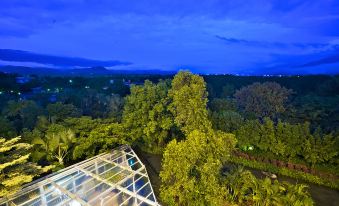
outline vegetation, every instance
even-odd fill
[[[15,84],[15,75],[0,74],[0,103],[1,107],[0,124],[1,145],[0,150],[0,196],[6,196],[16,192],[20,187],[51,167],[57,170],[102,152],[107,151],[121,144],[129,144],[144,151],[163,155],[160,194],[161,201],[168,205],[314,205],[305,185],[296,185],[264,179],[257,179],[248,171],[237,168],[230,168],[231,162],[292,177],[336,188],[337,181],[332,181],[326,176],[313,174],[309,172],[292,170],[252,159],[241,158],[234,155],[238,150],[249,156],[264,157],[293,164],[307,165],[311,169],[337,177],[339,173],[339,111],[337,106],[339,97],[339,76],[243,77],[222,75],[199,76],[186,71],[181,71],[174,76],[140,76],[74,77],[32,77],[32,81],[26,84]],[[21,135],[23,139],[11,137]]]
[[[276,117],[280,113],[285,112],[285,104],[288,98],[292,91],[280,86],[278,83],[272,82],[266,82],[264,83],[255,83],[248,86],[244,87],[237,91],[234,96],[235,96],[237,103],[244,111],[248,113],[252,113],[256,116],[261,118],[266,117]]]
[[[173,139],[171,131],[174,129],[173,116],[169,110],[170,99],[167,97],[170,86],[170,81],[161,81],[157,84],[153,84],[152,82],[146,80],[143,86],[132,86],[130,95],[126,97],[126,101],[123,114],[123,123],[128,131],[128,135],[132,138],[133,141],[138,140],[139,145],[146,151],[155,152],[159,152],[166,144],[171,139]]]
[[[307,191],[307,186],[302,184],[293,185],[286,182],[281,183],[276,180],[272,182],[270,178],[266,178],[262,180],[255,178],[252,173],[241,168],[236,168],[226,175],[225,179],[225,183],[227,186],[227,190],[228,194],[227,196],[228,201],[236,203],[240,203],[242,205],[256,205],[271,206],[290,205],[297,206],[302,205],[309,206],[314,204],[312,199]]]
[[[207,97],[206,85],[202,77],[198,76],[186,71],[182,71],[177,74],[174,78],[172,82],[172,87],[169,92],[169,97],[172,99],[172,103],[170,105],[170,110],[173,114],[175,118],[174,119],[175,124],[180,127],[184,134],[187,135],[191,132],[195,130],[205,131],[211,127],[210,121],[208,121],[208,113],[206,109],[208,100]]]
[[[164,152],[162,166],[162,171],[160,175],[162,182],[160,190],[160,194],[162,201],[169,205],[222,205],[225,201],[226,188],[225,187],[220,180],[220,171],[223,164],[229,159],[231,151],[234,146],[236,141],[233,135],[219,132],[207,132],[207,133],[196,130],[188,135],[186,140],[178,142],[174,140],[169,143]]]
[[[50,169],[48,166],[44,168],[34,163],[28,161],[30,155],[29,151],[32,146],[29,144],[20,142],[21,138],[17,137],[10,140],[3,139],[5,138],[0,138],[0,197],[5,197],[15,193],[19,190],[23,184],[31,182],[33,178]]]
[[[313,167],[317,164],[325,162],[333,162],[337,158],[338,152],[338,148],[336,144],[337,136],[336,138],[331,134],[323,134],[319,129],[313,132],[311,132],[309,123],[299,124],[294,125],[288,123],[284,123],[280,121],[275,125],[273,121],[267,118],[261,123],[257,120],[252,120],[248,121],[240,128],[236,132],[239,147],[245,150],[250,146],[254,146],[254,150],[261,150],[267,154],[269,153],[281,158],[286,159],[289,161],[303,161],[308,163]]]

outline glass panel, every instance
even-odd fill
[[[102,205],[105,201],[109,201],[109,199],[110,199],[117,195],[120,191],[117,189],[112,189],[114,190],[110,190],[106,192],[101,193],[100,196],[98,196],[95,198],[89,201],[89,204],[92,205]]]
[[[146,185],[141,189],[137,192],[137,194],[143,196],[143,197],[147,197],[147,194],[148,196],[151,192],[151,189],[149,183],[146,184],[148,185]]]
[[[47,204],[47,206],[55,206],[60,204],[61,203],[70,199],[70,197],[64,194],[62,194],[55,198],[50,200]]]
[[[136,170],[141,169],[141,174],[147,174],[145,167],[138,159],[130,148],[126,146],[110,154],[98,156],[98,158],[87,161],[82,164],[80,163],[75,167],[70,167],[62,172],[49,177],[37,184],[31,186],[31,191],[21,193],[7,205],[41,205],[54,206],[58,205],[77,206],[82,205],[77,201],[72,199],[65,193],[69,192],[78,196],[91,205],[134,205],[138,204],[143,205],[149,205],[140,200],[138,201],[132,196],[118,189],[122,187],[132,192],[136,192],[139,197],[143,196],[148,199],[155,202],[156,200],[151,187],[149,179],[139,174],[135,174],[130,170]],[[63,189],[54,186],[55,183]],[[113,189],[118,182],[117,189]],[[113,162],[104,161],[104,158]],[[86,170],[92,174],[89,176]],[[7,206],[6,203],[0,206]]]
[[[26,202],[30,202],[32,203],[39,198],[40,192],[39,188],[35,189],[20,196],[12,200],[13,203],[17,205],[22,204]]]
[[[103,204],[105,206],[119,205],[126,201],[128,201],[128,198],[130,198],[130,195],[126,194],[122,192],[112,198],[105,200]]]

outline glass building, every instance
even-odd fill
[[[65,205],[74,206],[87,205],[104,206],[108,205],[113,206],[117,205],[148,206],[159,206],[155,196],[145,167],[132,149],[128,146],[121,146],[110,153],[102,154],[69,167],[26,185],[20,192],[9,198],[0,200],[0,206],[18,205],[23,206],[31,206],[46,205],[50,206],[59,205]]]

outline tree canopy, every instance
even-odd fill
[[[160,195],[163,201],[169,205],[222,205],[225,200],[225,188],[221,185],[220,178],[220,170],[223,164],[229,157],[231,152],[235,145],[236,141],[233,135],[220,132],[209,132],[207,133],[196,130],[194,130],[187,136],[186,140],[178,142],[174,140],[169,143],[166,148],[163,155],[162,170],[160,174],[162,183],[160,191]]]
[[[171,88],[169,91],[169,96],[172,100],[171,104],[169,105],[169,109],[174,116],[174,121],[177,126],[187,135],[191,132],[195,130],[205,131],[211,128],[211,124],[208,119],[207,104],[208,100],[207,98],[208,94],[206,88],[206,84],[203,78],[197,75],[195,75],[187,71],[179,71],[175,76],[172,81]]]
[[[239,106],[241,108],[245,111],[250,113],[254,113],[258,117],[276,117],[276,115],[285,111],[285,104],[288,98],[292,91],[280,86],[278,83],[272,82],[267,82],[263,83],[254,83],[251,85],[242,88],[236,91],[235,95],[234,95]]]
[[[31,182],[33,178],[50,169],[50,167],[43,168],[34,163],[29,162],[30,150],[32,146],[26,143],[20,143],[20,137],[16,137],[9,140],[5,140],[4,138],[0,138],[0,198],[8,196],[15,193],[20,189],[23,184]]]

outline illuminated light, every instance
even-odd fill
[[[19,95],[21,95],[21,92],[16,93]]]
[[[3,94],[2,90],[1,92],[0,90],[0,95]]]
[[[72,81],[70,78],[69,83],[73,83],[73,79]]]
[[[12,90],[9,92],[13,93],[15,91]]]
[[[50,90],[48,87],[47,91],[49,92]]]
[[[253,150],[255,148],[253,146],[249,146],[248,149],[249,150]]]

